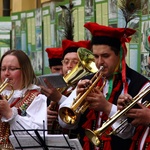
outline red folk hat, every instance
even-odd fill
[[[69,40],[66,39],[62,41],[62,48],[64,52],[63,55],[63,59],[64,57],[67,53],[76,52],[77,52],[77,49],[81,47],[88,49],[92,48],[91,47],[91,42],[89,41],[83,41],[85,40],[81,41],[83,40],[76,42]]]
[[[124,35],[125,33],[126,35],[126,37],[128,37],[135,33],[137,31],[129,28],[124,29],[126,28],[116,28],[108,26],[100,25],[96,23],[92,22],[88,22],[86,23],[85,23],[84,27],[86,28],[91,32],[92,36],[103,36],[115,38],[121,39]]]
[[[125,86],[124,90],[126,94],[127,93],[128,87],[128,85],[126,81],[126,68],[125,57],[127,52],[127,48],[126,47],[125,42],[129,42],[130,40],[130,38],[128,38],[136,32],[137,31],[129,28],[115,28],[107,26],[100,25],[96,23],[92,22],[87,22],[89,23],[85,23],[84,27],[86,28],[91,32],[92,36],[91,45],[98,44],[98,45],[105,44],[103,45],[108,45],[117,49],[117,53],[118,52],[122,51],[122,57],[121,55],[122,63],[122,80]]]
[[[91,44],[93,45],[94,44],[104,44],[115,47],[116,48],[120,50],[120,46],[122,42],[128,42],[127,38],[132,35],[137,31],[129,28],[117,28],[106,26],[100,25],[96,23],[92,22],[88,22],[86,23],[85,23],[84,27],[88,29],[91,32],[92,36]]]
[[[62,65],[61,60],[62,60],[63,50],[62,48],[46,48],[45,52],[46,51],[47,52],[49,60],[49,66],[53,66]]]

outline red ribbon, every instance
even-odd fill
[[[126,94],[128,91],[128,84],[126,80],[126,64],[125,59],[127,52],[126,43],[125,45],[126,41],[128,44],[131,40],[132,39],[128,37],[127,39],[127,37],[123,37],[121,40],[123,52],[122,59],[122,80],[124,84],[124,93]]]

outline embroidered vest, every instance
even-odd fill
[[[32,91],[28,91],[26,92],[24,97],[22,98],[17,98],[10,106],[10,107],[14,107],[14,105],[17,109],[18,107],[18,114],[22,116],[25,116],[26,114],[26,110],[30,104],[31,104],[34,99],[39,93],[37,90],[30,90]],[[0,149],[3,150],[8,149],[12,150],[13,148],[9,140],[10,130],[10,126],[8,122],[1,122],[0,120]]]

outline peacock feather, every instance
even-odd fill
[[[60,6],[64,12],[64,16],[63,20],[62,24],[63,22],[64,33],[64,37],[69,40],[72,40],[73,42],[74,36],[74,21],[73,16],[74,6],[71,2],[69,5],[69,7],[63,6],[65,5],[60,5]]]
[[[118,6],[121,10],[123,14],[124,18],[126,22],[126,27],[127,25],[127,23],[136,17],[137,17],[137,14],[138,12],[141,8],[141,1],[139,0],[118,0]]]

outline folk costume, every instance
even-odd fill
[[[47,123],[46,115],[47,113],[47,109],[46,105],[47,101],[45,96],[41,94],[40,93],[40,87],[39,87],[35,85],[31,85],[27,88],[25,88],[21,90],[15,90],[13,94],[9,100],[8,101],[11,107],[13,112],[13,116],[9,119],[7,120],[6,118],[2,117],[1,116],[0,127],[0,148],[8,148],[12,149],[12,146],[9,140],[9,135],[12,134],[12,130],[25,130],[21,127],[23,126],[26,130],[33,129],[43,129],[43,122],[45,122],[45,129],[47,129],[46,125]],[[11,91],[7,90],[5,90],[1,93],[4,95],[10,95]],[[27,134],[27,132],[16,132],[15,131],[16,135],[20,135]],[[34,132],[35,131],[31,131],[30,132],[33,136]]]
[[[144,77],[127,66],[125,62],[125,58],[127,51],[125,43],[130,41],[129,35],[130,36],[135,33],[135,30],[134,30],[127,28],[126,29],[122,28],[116,28],[103,26],[96,23],[89,22],[84,25],[91,32],[92,36],[91,45],[107,45],[118,50],[120,53],[120,59],[121,61],[119,65],[120,67],[116,68],[113,75],[108,78],[106,83],[103,89],[103,93],[107,100],[113,104],[110,114],[108,116],[102,112],[97,112],[93,110],[87,110],[83,115],[79,116],[78,121],[73,125],[65,124],[59,117],[59,121],[61,125],[61,126],[72,129],[78,129],[75,131],[79,133],[79,139],[84,150],[128,150],[130,146],[131,142],[131,138],[125,140],[119,137],[114,135],[110,136],[107,136],[103,135],[100,139],[101,143],[99,147],[94,147],[89,140],[85,135],[85,129],[88,129],[95,130],[101,126],[108,118],[109,117],[113,115],[117,110],[116,106],[119,95],[123,92],[127,93],[128,92],[131,96],[135,96],[140,90],[143,86],[149,82],[147,78]],[[69,107],[73,104],[73,100],[76,96],[76,90],[74,90],[70,96],[61,104],[60,108],[63,107]],[[101,86],[101,81],[99,81],[98,85]]]
[[[82,47],[88,49],[90,49],[90,41],[79,41],[77,42],[66,39],[62,41],[62,48],[63,52],[61,60],[63,60],[66,54],[74,52],[77,53],[78,48]],[[77,81],[76,84],[75,82],[73,86],[73,84],[71,85],[67,85],[69,86],[64,88],[60,89],[62,88],[59,89],[62,95],[62,96],[58,104],[57,104],[51,109],[56,110],[58,110],[59,105],[67,98],[74,89],[76,85]],[[63,133],[68,133],[68,130],[65,130],[61,128],[57,120],[55,122],[54,120],[52,127],[49,128],[50,132],[49,130],[49,133],[54,134],[54,133],[56,134],[60,133],[58,134]],[[51,100],[48,100],[48,104],[50,101]],[[64,79],[65,77],[67,75],[64,75]],[[70,69],[69,72],[71,71]]]
[[[139,126],[136,128],[134,136],[132,138],[132,143],[129,150],[150,150],[150,129],[149,127],[145,127],[140,125],[141,126]]]
[[[66,54],[74,52],[77,53],[78,48],[85,48],[89,50],[90,48],[90,41],[85,41],[87,40],[83,41],[77,41],[79,42],[72,41],[65,39],[67,40],[63,40],[62,43],[62,47],[64,51],[62,59],[64,59],[64,58]],[[73,80],[75,81],[77,81],[73,83],[75,84],[73,85],[74,84],[70,85],[69,86],[62,94],[63,94],[68,97],[70,94],[74,89],[76,85],[76,83],[78,82],[75,78],[74,76]],[[65,77],[64,78],[68,75],[67,74],[63,76]],[[68,73],[69,75],[69,72],[72,70],[69,70]],[[72,82],[70,81],[69,81],[69,84]]]

